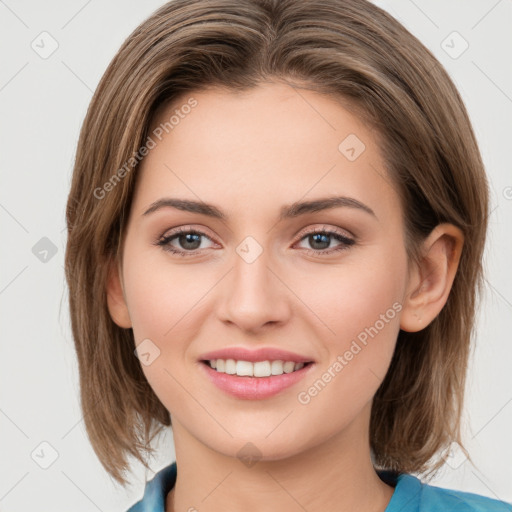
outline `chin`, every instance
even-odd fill
[[[284,460],[298,455],[306,449],[306,445],[295,437],[291,439],[288,431],[285,439],[276,436],[275,439],[266,438],[268,431],[257,436],[245,435],[240,437],[236,436],[228,441],[219,444],[211,443],[206,443],[215,451],[227,457],[231,457],[239,459],[245,466],[250,467],[257,462],[266,462]]]

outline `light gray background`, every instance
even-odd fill
[[[39,2],[0,0],[0,30],[2,65],[0,70],[1,168],[0,217],[2,240],[2,259],[0,279],[0,304],[2,315],[0,374],[0,511],[18,512],[36,509],[58,511],[124,511],[142,495],[145,475],[142,466],[134,465],[134,485],[126,490],[117,486],[100,465],[86,437],[79,407],[77,366],[70,331],[63,268],[65,241],[65,205],[79,130],[93,92],[112,57],[132,30],[164,2],[155,0],[142,2],[85,0]],[[461,92],[472,118],[492,187],[489,243],[486,252],[486,299],[479,319],[477,343],[469,372],[465,442],[477,465],[475,469],[456,452],[431,484],[469,491],[512,502],[512,377],[511,364],[512,273],[511,268],[512,180],[510,152],[512,141],[512,74],[510,60],[512,45],[512,4],[511,0],[435,1],[376,1],[396,17],[430,49],[446,67]],[[161,438],[160,454],[153,462],[154,473],[175,459],[170,433]],[[39,45],[38,52],[51,49],[52,37],[59,46],[53,54],[44,59],[30,45]],[[48,238],[55,247],[56,254],[40,252],[49,245]],[[459,57],[465,41],[470,45]],[[39,36],[45,30],[52,36]]]

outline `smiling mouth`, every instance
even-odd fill
[[[253,362],[241,360],[227,359],[213,359],[200,361],[204,364],[217,372],[240,377],[269,377],[292,373],[312,364],[312,362],[298,363],[292,361],[276,360],[268,360]]]

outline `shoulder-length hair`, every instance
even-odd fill
[[[463,101],[445,70],[428,49],[389,14],[365,0],[174,0],[162,6],[131,33],[110,63],[95,92],[81,129],[66,212],[68,232],[65,262],[72,330],[79,364],[81,402],[87,434],[105,470],[124,486],[128,482],[123,476],[130,454],[149,468],[143,455],[155,452],[150,444],[154,436],[171,423],[170,415],[148,384],[135,353],[133,331],[116,326],[107,309],[106,288],[109,263],[119,261],[139,163],[155,111],[176,99],[213,85],[232,90],[247,90],[263,82],[282,81],[339,99],[368,121],[376,130],[386,169],[401,199],[408,260],[418,262],[420,243],[438,223],[449,222],[462,229],[465,240],[459,266],[447,302],[437,317],[419,333],[400,331],[389,370],[373,400],[370,425],[370,441],[375,467],[402,472],[435,473],[444,462],[440,452],[456,441],[464,450],[460,432],[467,364],[470,355],[477,301],[482,291],[482,255],[486,237],[488,209],[488,184],[477,144]]]

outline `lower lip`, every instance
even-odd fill
[[[231,395],[241,399],[252,400],[257,400],[271,397],[299,382],[311,369],[315,365],[311,362],[299,370],[286,374],[267,377],[259,377],[239,376],[218,372],[206,363],[201,362],[201,365],[209,378],[218,388]]]

